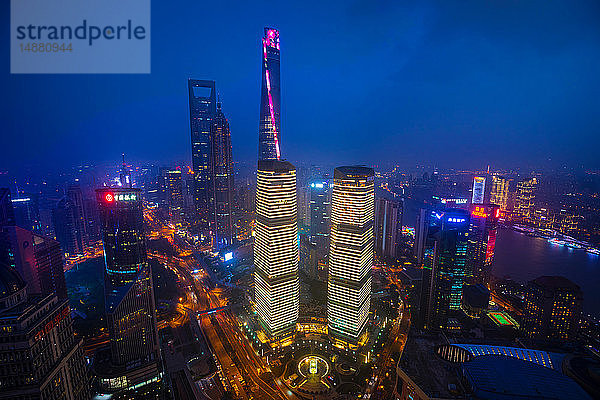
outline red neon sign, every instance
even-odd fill
[[[489,216],[487,215],[485,207],[480,206],[476,206],[474,210],[471,213],[472,216],[477,217],[487,218]]]
[[[105,200],[110,203],[114,201],[114,197],[112,193],[107,193],[105,196]]]
[[[60,322],[69,316],[70,312],[70,308],[66,307],[54,317],[55,318],[46,323],[44,327],[39,330],[34,337],[36,341],[42,339],[46,335],[51,332],[53,328],[57,326]]]

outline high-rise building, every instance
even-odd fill
[[[169,213],[172,221],[176,223],[182,222],[184,217],[184,209],[182,187],[181,170],[172,170],[167,172],[167,187],[169,206]]]
[[[214,81],[189,79],[188,83],[192,150],[192,164],[195,181],[194,200],[196,211],[196,221],[203,232],[208,233],[212,227],[210,223],[214,212],[214,196],[212,179],[213,175],[212,163],[213,159],[212,148],[212,134],[216,112],[216,90]]]
[[[424,261],[423,278],[419,316],[420,325],[427,329],[437,329],[446,327],[451,311],[460,309],[462,290],[465,277],[465,273],[469,219],[469,215],[466,210],[458,209],[449,209],[442,211],[432,211],[429,221],[428,233],[424,253]]]
[[[582,218],[569,210],[562,208],[559,213],[554,216],[553,223],[553,228],[558,231],[564,234],[569,235],[576,235],[579,231],[579,223]]]
[[[102,225],[103,242],[105,258],[105,306],[110,348],[106,357],[98,355],[94,368],[102,390],[111,393],[135,390],[139,393],[150,390],[161,380],[162,374],[160,370],[159,349],[151,267],[147,261],[141,193],[140,189],[118,187],[97,189],[96,194]]]
[[[296,172],[294,166],[287,161],[273,160],[259,160],[257,174],[256,209],[256,220],[254,254],[255,270],[254,274],[255,286],[255,306],[261,323],[268,334],[272,337],[280,337],[293,331],[298,317],[299,303],[299,289],[298,266],[299,257],[297,219],[296,188]]]
[[[508,204],[510,184],[511,180],[499,175],[492,175],[491,182],[490,199],[490,203],[498,205],[500,208],[501,212],[506,212],[508,209]]]
[[[557,276],[542,276],[531,281],[526,285],[522,327],[525,333],[529,337],[545,340],[573,340],[577,333],[579,321],[581,315],[583,295],[579,287],[565,277]]]
[[[80,240],[81,236],[78,231],[78,221],[76,215],[76,206],[68,196],[64,196],[61,200],[59,200],[56,206],[52,211],[52,221],[54,228],[55,236],[58,242],[59,242],[64,253],[75,254],[82,254],[84,249]]]
[[[221,104],[216,101],[215,81],[197,80],[190,80],[188,81],[189,95],[191,133],[192,139],[192,162],[195,181],[194,200],[196,211],[196,221],[202,233],[213,238],[213,246],[217,249],[232,243],[234,234],[232,207],[233,195],[233,164],[231,138],[229,124],[221,108]]]
[[[423,260],[429,225],[429,219],[431,212],[426,208],[420,208],[416,217],[415,230],[415,234],[413,248],[413,253],[419,266],[423,265]]]
[[[0,264],[0,342],[0,399],[47,399],[86,400],[90,398],[87,370],[82,347],[82,340],[74,334],[68,301],[51,294],[45,296],[31,295],[27,292],[27,284],[13,268]]]
[[[330,336],[334,339],[352,345],[356,345],[365,331],[369,313],[371,290],[371,271],[373,263],[374,243],[374,172],[372,168],[357,166],[345,166],[334,169],[332,201],[330,248],[328,272],[328,327]]]
[[[467,255],[466,280],[474,284],[482,284],[487,285],[489,282],[495,249],[498,221],[500,214],[500,209],[498,205],[492,204],[472,204],[470,207],[470,218]]]
[[[0,188],[0,227],[10,225],[15,225],[15,219],[14,210],[12,205],[10,189],[6,188]]]
[[[28,284],[28,293],[45,296],[55,294],[61,299],[67,298],[67,293],[64,272],[64,258],[59,242],[52,239],[32,232],[17,226],[8,226],[3,228],[0,240],[3,248],[1,261],[15,269]]]
[[[332,185],[328,179],[323,179],[310,183],[310,229],[311,241],[316,244],[319,258],[323,258],[327,254],[329,245],[331,197],[331,187]]]
[[[474,178],[472,192],[472,204],[480,204],[484,203],[485,196],[485,192],[486,178],[482,176],[476,176]]]
[[[259,127],[259,159],[281,159],[281,102],[280,79],[280,52],[279,31],[272,28],[265,27],[262,42],[262,76],[261,99]]]
[[[385,192],[379,193],[377,191],[375,201],[375,252],[379,257],[388,258],[396,258],[398,246],[402,235],[402,200],[391,198]]]
[[[16,225],[24,229],[37,232],[41,230],[40,214],[37,196],[31,195],[24,195],[22,196],[12,196],[11,200],[14,212]]]
[[[513,212],[513,219],[520,222],[530,222],[534,212],[535,193],[538,182],[535,177],[530,179],[522,180],[517,183],[515,201]]]
[[[89,235],[87,231],[87,213],[85,207],[85,202],[81,188],[79,185],[70,185],[67,189],[67,196],[72,202],[74,206],[74,212],[76,232],[76,238],[79,247],[83,250],[89,243]]]
[[[318,265],[317,246],[311,242],[308,236],[304,234],[300,234],[299,243],[299,269],[303,271],[309,278],[313,279],[317,279]]]
[[[217,249],[232,244],[234,236],[233,214],[234,180],[232,151],[231,136],[229,124],[221,109],[221,104],[217,102],[217,107],[212,138],[213,148],[213,171],[214,193],[215,206],[214,217],[214,244]]]
[[[299,180],[297,188],[298,217],[299,225],[310,226],[310,203],[311,189],[309,185],[302,185]]]

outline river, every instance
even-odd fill
[[[583,303],[584,312],[600,318],[600,256],[591,254],[583,250],[576,250],[563,246],[550,244],[546,239],[533,237],[502,227],[498,232],[495,254],[495,258],[492,273],[499,277],[508,277],[523,283],[543,275],[557,275],[566,277],[582,288],[584,298]]]

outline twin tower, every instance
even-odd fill
[[[259,158],[257,172],[256,220],[254,254],[255,266],[255,305],[261,324],[271,339],[278,340],[295,333],[299,310],[299,279],[298,274],[299,246],[297,218],[296,170],[292,164],[281,159],[280,80],[280,53],[279,32],[271,28],[265,28],[263,40],[263,57],[261,102],[259,132]],[[328,272],[328,329],[331,338],[355,346],[365,331],[369,312],[371,288],[371,271],[374,247],[374,173],[372,168],[356,166],[335,168],[332,196],[331,228]]]
[[[331,226],[328,273],[328,329],[331,337],[351,345],[357,344],[365,329],[369,312],[371,288],[371,269],[373,261],[374,241],[374,178],[373,169],[359,166],[336,167],[334,174],[332,197]],[[296,171],[293,165],[287,161],[273,160],[259,160],[257,174],[256,220],[254,254],[255,266],[255,306],[261,323],[266,332],[274,339],[286,337],[295,331],[299,308],[298,243],[296,183]]]

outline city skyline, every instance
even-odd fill
[[[54,41],[57,28],[74,43],[11,42],[9,93],[0,103],[8,117],[0,173],[0,344],[0,400],[24,396],[73,400],[264,400],[391,400],[551,398],[558,400],[600,398],[600,273],[600,159],[596,157],[600,79],[594,67],[600,55],[600,4],[440,2],[412,4],[354,2],[235,5],[189,3],[184,10],[154,1],[150,31],[150,0],[132,0],[133,11],[95,2],[74,5],[74,15],[88,15],[70,37],[71,26],[36,25],[24,23],[19,7],[38,1],[38,11],[49,5],[40,0],[11,0],[11,31],[30,39]],[[123,61],[129,75],[89,74],[21,75],[25,71],[56,67],[56,56],[94,60],[79,47],[87,37],[90,53],[106,45],[127,48],[127,55],[101,58],[110,68]],[[126,25],[97,27],[99,17],[121,18],[120,11],[132,14]],[[77,74],[90,71],[76,61],[70,66]],[[148,51],[148,70],[135,65]],[[51,12],[40,12],[33,19],[52,18]]]

